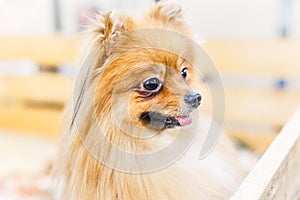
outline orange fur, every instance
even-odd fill
[[[100,140],[99,129],[103,132],[105,139],[125,151],[136,153],[147,153],[161,149],[163,144],[171,142],[175,133],[173,129],[160,131],[152,130],[144,126],[139,119],[141,113],[153,109],[160,109],[160,112],[169,116],[176,116],[180,113],[184,113],[183,100],[184,95],[191,91],[189,84],[192,84],[194,74],[193,67],[184,59],[174,53],[162,49],[140,48],[148,45],[169,47],[173,49],[183,50],[182,55],[192,60],[194,55],[193,51],[189,45],[180,41],[172,41],[172,38],[166,38],[154,31],[150,36],[135,34],[134,30],[150,27],[168,29],[190,37],[190,31],[181,18],[181,8],[173,4],[163,2],[158,4],[142,19],[138,20],[111,12],[98,16],[88,32],[91,39],[90,49],[82,64],[84,72],[77,81],[78,95],[74,94],[74,103],[66,114],[66,125],[60,155],[55,172],[56,181],[61,182],[58,199],[87,200],[106,199],[110,200],[117,199],[147,199],[218,199],[227,198],[236,188],[243,175],[235,160],[236,152],[230,142],[221,143],[218,147],[222,149],[203,161],[189,159],[188,153],[172,165],[158,171],[149,173],[142,173],[144,166],[156,160],[150,160],[145,163],[141,163],[141,172],[134,174],[120,171],[105,165],[99,159],[116,163],[121,162],[123,158],[112,150],[110,146]],[[133,88],[145,79],[156,74],[163,78],[165,86],[157,96],[150,99],[142,98]],[[230,168],[229,172],[222,171],[233,183],[234,187],[225,184],[224,181],[220,181],[215,171],[222,170],[223,165]],[[184,62],[189,74],[186,82],[180,75],[180,67]],[[148,140],[144,140],[139,137],[131,137],[134,136],[155,136]],[[203,117],[204,124],[209,124],[210,120]],[[226,161],[217,161],[223,154]],[[186,127],[182,130],[189,132],[190,128]],[[213,171],[210,166],[219,168]],[[201,129],[205,133],[206,126]],[[129,77],[128,72],[132,72]],[[133,135],[128,135],[126,131]]]

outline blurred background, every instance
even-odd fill
[[[116,9],[135,16],[141,14],[153,4],[155,0],[14,0],[0,0],[0,199],[22,199],[37,196],[48,198],[44,192],[47,188],[47,176],[56,152],[60,130],[60,119],[64,106],[71,96],[77,69],[76,64],[79,47],[76,42],[77,34],[95,13]],[[225,127],[228,134],[238,140],[242,146],[262,154],[278,133],[284,124],[296,109],[300,101],[300,0],[181,0],[185,18],[192,27],[198,40],[204,41],[203,46],[215,64],[223,79],[226,96],[226,116]]]

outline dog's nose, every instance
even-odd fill
[[[191,107],[196,108],[200,105],[202,97],[199,93],[191,92],[193,93],[187,93],[189,94],[185,95],[184,99],[185,103],[188,103],[186,104],[193,106]]]

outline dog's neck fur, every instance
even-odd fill
[[[140,173],[133,174],[119,171],[103,164],[95,157],[99,156],[110,160],[118,161],[122,158],[118,155],[111,152],[110,146],[106,145],[101,145],[97,148],[97,152],[92,152],[88,151],[81,137],[74,133],[73,141],[70,141],[70,137],[66,138],[65,157],[63,162],[68,163],[67,165],[63,165],[70,174],[64,174],[65,189],[61,199],[81,199],[137,199],[172,199],[175,195],[179,199],[183,199],[183,196],[177,190],[178,194],[174,195],[174,191],[172,188],[178,188],[177,183],[173,178],[176,175],[171,171],[161,171],[158,173],[154,173],[144,174],[142,168]],[[145,143],[142,144],[138,139],[134,140],[129,136],[124,134],[120,129],[115,128],[113,129],[106,129],[106,135],[112,143],[119,145],[137,153],[141,152],[145,147],[151,149],[152,147]],[[72,128],[72,132],[76,130],[76,128]],[[117,137],[124,135],[121,139]],[[98,153],[98,155],[93,155],[93,153]],[[91,131],[93,128],[89,127]]]
[[[86,141],[79,132],[75,125],[70,128],[63,141],[64,146],[61,155],[61,161],[57,170],[57,177],[63,181],[62,193],[60,195],[59,199],[63,199],[82,200],[86,199],[97,200],[103,200],[125,199],[136,200],[145,199],[149,200],[153,199],[209,199],[220,198],[220,194],[227,194],[226,190],[220,189],[220,186],[216,187],[214,181],[209,174],[199,172],[199,165],[193,168],[194,164],[188,159],[182,158],[183,160],[177,161],[175,164],[154,172],[145,173],[142,167],[140,172],[130,173],[120,171],[123,169],[116,169],[103,163],[102,161],[109,160],[118,162],[123,159],[123,163],[128,164],[121,155],[116,154],[111,151],[111,146],[107,145],[99,141],[99,131],[94,129],[95,120],[91,118],[84,123],[91,127],[81,129],[92,136],[94,144],[102,144],[91,150],[87,147]],[[154,143],[144,143],[127,135],[118,128],[107,129],[103,125],[104,134],[113,144],[118,145],[133,153],[139,153],[152,150],[160,146],[150,146]],[[112,126],[111,121],[108,117],[103,123],[108,123],[107,127]],[[170,136],[163,132],[158,137]],[[198,173],[202,173],[202,177],[194,176]],[[148,163],[137,163],[142,166]],[[206,184],[199,184],[199,180]],[[122,139],[115,137],[120,135]],[[150,159],[149,162],[154,162]],[[137,129],[134,131],[141,131]]]

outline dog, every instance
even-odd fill
[[[100,14],[93,20],[85,35],[89,42],[85,50],[81,65],[81,71],[76,82],[73,100],[65,114],[65,125],[60,154],[54,171],[56,187],[55,193],[55,199],[90,200],[105,200],[122,199],[126,200],[173,199],[228,199],[236,190],[247,173],[238,161],[238,152],[231,141],[224,134],[211,154],[203,160],[198,160],[199,146],[203,139],[202,135],[206,133],[212,123],[212,119],[198,111],[204,97],[192,87],[196,88],[198,76],[192,61],[197,55],[186,39],[178,39],[177,35],[184,38],[192,38],[191,28],[185,23],[180,6],[170,1],[163,1],[158,3],[144,16],[140,18],[135,18],[115,12]]]

